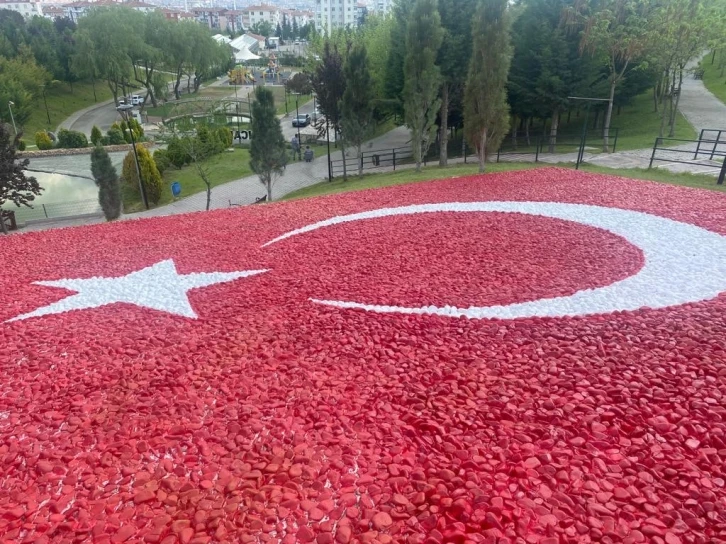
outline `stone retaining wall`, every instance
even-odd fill
[[[33,150],[20,152],[16,153],[19,158],[40,158],[58,156],[79,155],[90,154],[95,146],[90,146],[85,148],[76,148],[72,149],[58,148],[47,150]],[[131,144],[123,144],[121,145],[117,145],[103,146],[108,153],[116,152],[131,151]],[[154,142],[146,142],[140,142],[140,144],[148,148],[154,147]]]

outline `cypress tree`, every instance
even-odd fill
[[[108,154],[104,148],[100,146],[96,146],[93,150],[91,156],[91,170],[94,178],[99,189],[99,203],[108,222],[117,219],[121,214],[121,190],[118,175],[115,168],[112,163]]]
[[[276,112],[272,91],[259,85],[255,92],[255,101],[252,105],[252,118],[251,127],[253,136],[250,148],[250,165],[253,171],[259,176],[260,180],[267,190],[267,200],[272,201],[272,186],[276,178],[282,174],[287,162],[287,145]]]

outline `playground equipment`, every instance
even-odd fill
[[[256,82],[256,80],[251,70],[246,67],[238,65],[228,72],[229,79],[231,85],[241,85],[252,84]]]

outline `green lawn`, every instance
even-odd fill
[[[93,86],[91,82],[78,82],[73,84],[73,92],[68,84],[61,82],[47,88],[46,95],[50,123],[49,123],[42,95],[37,97],[31,118],[24,124],[24,140],[30,145],[35,145],[34,136],[36,132],[43,130],[55,130],[59,124],[76,111],[93,105],[98,102],[94,99]],[[102,102],[112,98],[112,94],[108,86],[102,80],[95,83],[97,101]]]
[[[441,168],[437,166],[424,167],[418,174],[413,168],[390,173],[370,174],[361,177],[353,176],[346,182],[336,178],[333,182],[323,182],[288,194],[283,199],[293,199],[390,186],[437,179],[442,179],[474,174],[478,173],[478,165],[464,164]],[[659,169],[646,170],[640,169],[612,169],[582,164],[581,171],[593,172],[697,188],[726,192],[726,185],[717,186],[715,177],[704,175],[678,174]],[[532,163],[495,163],[487,165],[487,173],[553,167]],[[563,168],[575,168],[570,164],[562,164]]]
[[[208,159],[203,163],[208,169],[212,187],[238,179],[253,174],[249,164],[249,149],[237,148],[232,152],[225,151]],[[163,173],[164,189],[160,202],[156,206],[161,206],[167,204],[173,200],[170,187],[172,182],[180,181],[182,189],[180,199],[206,190],[206,186],[198,174],[193,164],[179,170],[171,167]],[[124,208],[126,214],[141,211],[143,207],[137,190],[124,186]]]
[[[713,93],[721,101],[726,104],[726,69],[719,68],[720,62],[726,62],[726,59],[723,58],[726,53],[722,50],[721,54],[717,53],[713,65],[711,62],[712,54],[706,55],[701,62],[702,67],[704,70],[703,82],[707,89]]]
[[[611,126],[619,129],[616,151],[635,149],[652,148],[655,140],[659,133],[661,121],[660,114],[653,111],[652,89],[635,98],[630,105],[622,107],[619,114],[616,106],[614,109]],[[692,139],[697,137],[696,131],[679,111],[677,117],[674,138]],[[583,118],[572,114],[569,123],[564,119],[560,126],[560,133],[574,134],[579,135],[582,130]],[[592,141],[592,145],[600,145],[603,141],[596,136]],[[595,117],[591,110],[589,120],[589,127],[592,132],[592,123]],[[602,127],[602,113],[598,125]]]

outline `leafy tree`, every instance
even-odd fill
[[[267,200],[272,201],[272,187],[276,178],[282,174],[287,162],[287,145],[277,116],[272,91],[261,86],[256,88],[255,95],[255,100],[252,104],[252,120],[251,125],[253,136],[250,148],[250,165],[253,171],[259,176],[260,180],[267,190]]]
[[[466,71],[463,67],[467,66],[471,55],[471,17],[476,8],[477,0],[440,0],[438,5],[444,34],[444,38],[438,53],[437,63],[440,68],[442,76],[439,142],[440,140],[440,155],[439,162],[440,166],[446,166],[448,162],[448,136],[449,118],[452,111],[458,112],[457,118],[462,119],[462,107],[461,98],[466,78]]]
[[[440,107],[438,96],[441,80],[440,70],[435,63],[443,35],[436,0],[416,0],[407,25],[406,46],[406,55],[404,63],[405,80],[403,93],[406,123],[411,131],[411,139],[416,170],[420,171],[422,161],[427,152],[434,133],[436,116]]]
[[[88,146],[88,141],[85,134],[77,131],[70,131],[65,129],[61,129],[58,134],[58,141],[59,147],[67,149],[76,148],[84,148]]]
[[[251,30],[253,33],[267,38],[273,35],[274,29],[270,22],[265,20],[266,21],[259,21],[253,25],[252,24]]]
[[[586,0],[578,4],[572,12],[583,27],[581,49],[604,56],[607,66],[609,87],[609,101],[606,115],[603,135],[605,152],[609,151],[609,129],[611,121],[616,87],[621,83],[630,64],[644,54],[651,37],[649,30],[648,21],[655,3],[642,0]]]
[[[94,146],[98,146],[100,142],[102,137],[102,133],[100,129],[96,126],[95,125],[92,127],[91,136],[91,141]]]
[[[289,92],[305,95],[309,95],[313,89],[310,76],[304,72],[298,72],[288,80],[286,84]]]
[[[120,145],[125,143],[125,138],[123,133],[120,128],[112,126],[107,132],[107,136],[109,145]]]
[[[331,41],[326,41],[324,47],[321,60],[316,67],[312,77],[312,85],[317,96],[317,103],[329,126],[337,134],[341,132],[342,124],[341,102],[346,88],[346,82],[343,72],[343,60],[336,45],[331,45]],[[347,168],[343,160],[344,172],[344,179],[347,179]],[[345,156],[345,144],[343,140],[342,145],[343,158]],[[320,129],[325,130],[326,126]]]
[[[349,53],[344,66],[343,74],[347,83],[341,105],[343,138],[357,148],[357,155],[360,160],[362,156],[362,144],[369,135],[372,119],[373,91],[371,81],[371,76],[366,49],[363,45],[354,45]],[[362,176],[362,162],[358,161],[358,174]]]
[[[14,205],[32,207],[30,203],[41,193],[42,189],[35,178],[26,176],[24,171],[29,164],[29,159],[16,159],[16,143],[11,134],[11,128],[6,124],[0,124],[0,207],[7,202],[12,202]],[[5,222],[0,217],[0,225],[3,232],[7,234]]]
[[[484,173],[487,154],[497,149],[508,128],[509,110],[507,102],[506,87],[512,54],[509,35],[510,23],[507,11],[507,0],[481,0],[474,19],[472,34],[473,46],[465,92],[464,114],[466,136],[472,146],[476,148],[479,162],[479,171]]]
[[[140,144],[136,144],[136,146],[143,185],[148,201],[154,204],[158,203],[160,199],[163,186],[162,178],[154,162],[153,158],[147,148]],[[130,150],[124,159],[122,170],[122,180],[131,191],[137,192],[139,189],[139,180],[133,150]]]
[[[91,171],[94,178],[99,189],[99,201],[105,217],[108,222],[117,219],[121,214],[121,190],[118,175],[115,168],[111,162],[109,155],[103,147],[95,146],[91,154]]]

